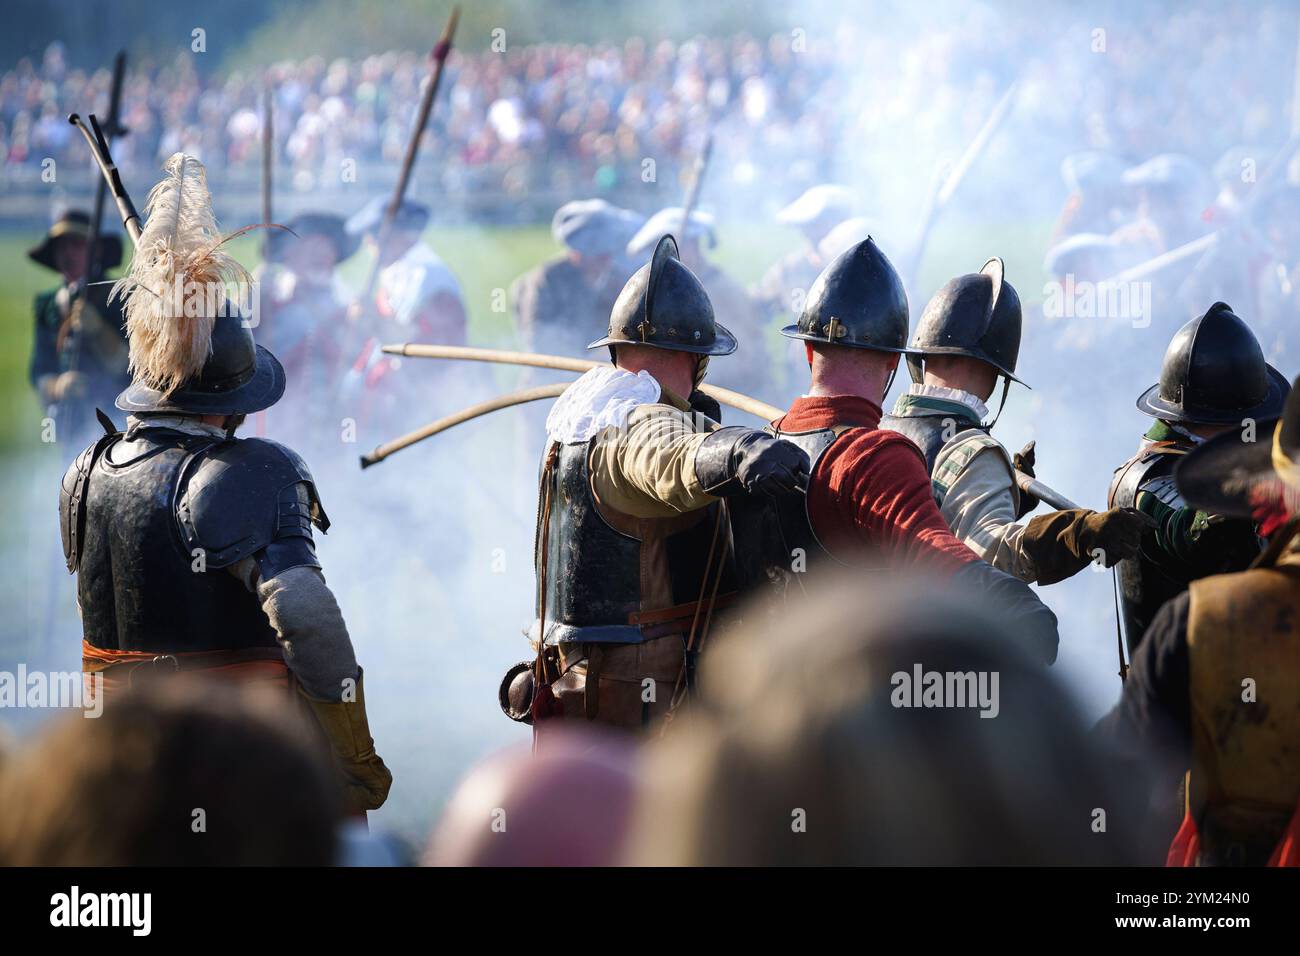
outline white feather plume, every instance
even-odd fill
[[[213,214],[204,166],[196,158],[175,152],[163,166],[166,175],[147,195],[145,224],[128,273],[114,287],[110,297],[123,296],[130,351],[130,370],[135,380],[167,394],[200,372],[210,354],[213,325],[219,310],[227,307],[224,292],[227,282],[251,280],[246,270],[220,248],[224,241]]]

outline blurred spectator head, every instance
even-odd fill
[[[627,739],[596,728],[559,727],[545,733],[536,755],[527,744],[506,750],[479,762],[459,784],[435,830],[423,862],[436,866],[598,866],[618,863],[631,817],[635,784],[633,744]]]
[[[328,865],[335,860],[336,828],[342,817],[339,789],[319,741],[281,692],[189,679],[163,682],[113,698],[97,720],[76,715],[60,720],[27,748],[13,754],[0,778],[0,862],[7,865],[118,866]]]
[[[1098,814],[1118,807],[1070,697],[1049,671],[1019,648],[1018,635],[974,594],[951,592],[923,582],[864,588],[860,576],[821,583],[788,608],[750,610],[747,629],[711,646],[701,665],[700,705],[677,721],[648,758],[631,857],[635,863],[725,865],[1074,864],[1120,861],[1119,837],[1094,831]]]

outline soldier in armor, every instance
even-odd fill
[[[115,404],[129,416],[123,433],[101,414],[105,434],[76,458],[62,482],[59,512],[67,568],[76,575],[83,634],[83,670],[102,682],[111,708],[114,693],[139,681],[181,672],[276,683],[292,689],[314,716],[331,744],[349,808],[358,812],[379,807],[385,800],[392,777],[375,751],[367,720],[361,670],[337,602],[325,582],[313,543],[313,525],[323,532],[330,526],[306,462],[290,449],[267,439],[234,437],[244,416],[272,406],[285,391],[284,369],[270,352],[255,344],[246,322],[221,297],[215,317],[208,302],[212,288],[248,275],[220,250],[201,163],[177,153],[166,164],[170,176],[151,191],[147,221],[129,276],[116,287],[125,290],[133,380]],[[182,273],[186,278],[184,297],[156,294],[155,289],[172,289]]]
[[[674,239],[667,235],[656,247],[653,258],[627,281],[611,313],[607,334],[588,347],[609,349],[614,366],[588,371],[558,399],[547,421],[549,443],[541,470],[536,546],[538,612],[532,635],[537,660],[514,667],[502,685],[502,707],[512,718],[541,725],[557,717],[591,720],[626,729],[642,728],[666,716],[691,686],[694,660],[721,610],[734,600],[738,585],[727,502],[738,496],[790,493],[806,479],[806,457],[798,448],[755,429],[718,426],[718,405],[697,391],[711,356],[732,354],[737,340],[716,319],[701,281],[679,260]]]
[[[1059,510],[1018,523],[1038,502],[1020,491],[1014,478],[1017,468],[1032,475],[1033,442],[1014,457],[990,433],[997,416],[986,424],[988,402],[1002,377],[1002,404],[1015,377],[1022,325],[1020,301],[1014,287],[1005,279],[1002,260],[993,257],[976,273],[953,278],[930,300],[922,316],[906,361],[913,383],[880,425],[911,438],[920,448],[930,474],[934,497],[947,524],[958,538],[988,563],[1025,581],[1049,585],[1079,572],[1098,555],[1107,567],[1136,554],[1147,519],[1133,507],[1099,513],[1089,509]]]
[[[716,314],[724,318],[741,345],[742,354],[719,373],[717,383],[769,401],[776,399],[772,383],[773,370],[766,343],[766,325],[758,308],[742,286],[705,257],[702,245],[714,248],[717,242],[713,216],[693,210],[688,224],[682,224],[683,208],[670,206],[652,215],[629,242],[625,252],[636,261],[644,261],[664,235],[671,233],[680,240],[681,261],[700,280]]]
[[[1184,591],[1191,581],[1211,575],[1244,570],[1259,555],[1260,545],[1254,524],[1237,516],[1216,514],[1185,502],[1174,481],[1173,472],[1179,460],[1198,445],[1220,433],[1251,427],[1253,422],[1278,416],[1289,387],[1284,376],[1266,363],[1252,330],[1224,303],[1216,301],[1204,315],[1187,323],[1176,333],[1165,353],[1159,381],[1138,397],[1137,408],[1157,420],[1145,434],[1138,452],[1115,471],[1107,499],[1111,508],[1136,508],[1155,520],[1155,527],[1144,532],[1139,553],[1119,563],[1121,614],[1130,657],[1161,606]]]
[[[841,254],[817,279],[799,322],[782,330],[785,335],[804,342],[812,384],[771,427],[773,433],[807,451],[811,476],[806,497],[777,502],[780,547],[771,571],[788,579],[795,562],[833,557],[837,561],[869,568],[912,567],[987,590],[1024,624],[1037,654],[1050,662],[1055,659],[1058,638],[1055,617],[1022,581],[990,566],[952,533],[935,503],[924,456],[911,439],[881,427],[881,405],[901,355],[908,353],[908,305],[900,277],[870,237]]]
[[[40,244],[28,251],[29,259],[62,275],[60,287],[38,295],[34,303],[35,329],[28,376],[43,408],[56,408],[58,425],[71,431],[55,437],[73,448],[95,431],[94,408],[107,404],[127,383],[127,347],[120,306],[108,301],[108,286],[86,286],[90,255],[90,217],[85,212],[72,210],[59,217]],[[117,267],[121,260],[123,246],[118,236],[99,237],[99,273]]]
[[[1189,508],[1255,525],[1270,544],[1252,569],[1200,578],[1162,607],[1137,649],[1120,704],[1106,720],[1120,746],[1130,746],[1144,757],[1155,789],[1188,771],[1181,826],[1167,852],[1167,865],[1300,865],[1300,651],[1300,438],[1300,383],[1298,379],[1279,421],[1261,421],[1251,441],[1235,428],[1190,451],[1174,471],[1175,486]]]
[[[568,202],[557,211],[552,222],[552,237],[566,248],[565,254],[540,265],[516,279],[509,295],[515,312],[515,327],[526,350],[579,355],[605,324],[627,273],[620,269],[628,241],[642,223],[640,216],[599,199]]]

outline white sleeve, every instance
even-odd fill
[[[1016,523],[1017,497],[1009,464],[1001,448],[989,446],[978,450],[951,481],[941,506],[941,513],[955,535],[986,562],[1027,582],[1036,581],[1036,571],[1022,547],[1023,525]]]

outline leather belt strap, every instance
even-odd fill
[[[284,662],[283,651],[278,647],[256,647],[195,652],[168,653],[104,650],[83,642],[83,672],[94,673],[126,668],[132,670],[148,665],[161,672],[177,672],[202,670],[260,661]]]
[[[694,618],[701,604],[698,600],[664,608],[628,614],[628,624],[636,626],[643,626],[686,621]],[[735,592],[718,595],[712,603],[714,608],[726,607],[734,603],[738,596]]]

